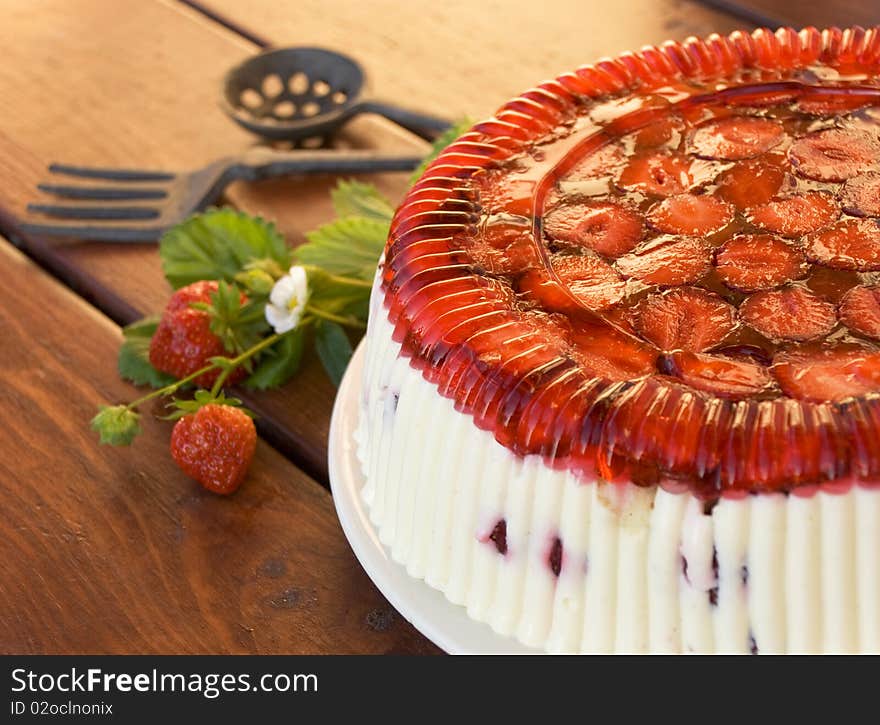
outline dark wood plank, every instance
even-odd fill
[[[73,14],[65,0],[40,0],[13,11],[0,27],[0,38],[8,55],[0,70],[0,95],[18,100],[12,120],[0,129],[0,216],[8,232],[14,232],[14,222],[32,199],[50,161],[60,160],[75,164],[175,169],[193,167],[253,143],[253,139],[224,117],[218,106],[220,78],[228,67],[257,48],[183,5],[150,1],[130,7],[123,22],[115,22],[112,0],[82,0]],[[153,244],[121,245],[37,239],[19,239],[30,255],[118,322],[127,322],[147,313],[161,311],[169,294]],[[317,361],[310,358],[294,387],[278,395],[246,396],[248,405],[261,414],[260,429],[277,447],[326,484],[326,437],[334,390]],[[274,218],[277,199],[294,200],[294,212],[279,220],[291,243],[300,243],[304,232],[333,217],[328,192],[336,182],[331,176],[298,181],[239,184],[229,190],[228,199]],[[425,148],[425,144],[384,121],[365,118],[352,125],[338,144],[343,147]],[[406,176],[398,174],[378,180],[394,197],[402,193]],[[65,58],[64,72],[59,72],[59,57]]]
[[[558,0],[550,4],[528,0],[483,0],[480,4],[463,0],[407,2],[396,0],[301,0],[295,3],[280,3],[269,0],[198,0],[205,5],[276,45],[317,45],[338,49],[357,57],[368,71],[373,91],[384,98],[440,115],[484,117],[492,113],[500,104],[542,80],[604,56],[667,40],[734,30],[744,22],[690,0],[633,0],[617,3],[600,0]]]
[[[136,652],[145,653],[427,652],[436,650],[392,610],[367,579],[342,536],[328,494],[261,440],[248,481],[234,497],[223,498],[204,492],[177,469],[166,450],[171,424],[144,415],[144,432],[131,449],[100,448],[87,423],[100,401],[131,398],[136,392],[117,378],[111,364],[121,336],[118,327],[34,266],[0,238],[0,262],[6,279],[0,294],[0,405],[5,417],[0,430],[0,482],[4,511],[0,526],[0,653]]]
[[[835,0],[831,2],[824,0],[704,0],[706,4],[720,10],[738,14],[749,21],[772,27],[788,25],[798,28],[812,25],[821,28],[834,26],[845,27],[852,25],[870,26],[880,23],[880,5],[873,1],[857,0]]]

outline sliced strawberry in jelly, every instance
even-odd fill
[[[852,270],[866,272],[880,270],[880,223],[871,219],[846,219],[835,223],[828,228],[814,234],[806,240],[807,255],[817,263],[837,269]]]
[[[609,380],[628,380],[649,374],[655,367],[657,351],[649,345],[606,324],[602,325],[580,323],[576,321],[573,325],[572,340],[572,354],[591,374]]]
[[[785,131],[780,123],[771,119],[749,116],[731,116],[708,122],[695,129],[689,140],[690,152],[704,158],[735,161],[754,157],[766,152],[780,144],[785,137]]]
[[[868,172],[849,179],[845,182],[840,194],[841,202],[845,211],[849,214],[857,216],[880,217],[880,172]]]
[[[853,288],[843,296],[840,305],[839,313],[841,321],[852,330],[865,336],[880,339],[880,286],[859,286]]]
[[[772,341],[804,341],[816,339],[826,335],[836,326],[837,318],[835,306],[821,299],[806,288],[793,286],[778,290],[757,292],[742,303],[739,310],[741,318],[753,328]]]
[[[729,203],[711,196],[687,194],[670,196],[648,209],[647,219],[652,226],[660,231],[673,234],[694,235],[707,235],[717,232],[729,224],[735,214],[733,208]]]
[[[484,174],[479,174],[474,177],[474,185],[479,192],[479,202],[485,212],[496,213],[505,212],[529,217],[533,211],[533,198],[535,182],[531,180],[512,178],[498,171],[491,171]]]
[[[618,186],[624,189],[663,197],[683,193],[694,183],[690,170],[690,161],[683,156],[662,152],[648,152],[633,156],[618,178]]]
[[[836,129],[828,129],[804,137],[795,142],[788,151],[789,158],[797,174],[806,178],[821,181],[843,181],[876,167],[880,158],[880,144],[876,138],[860,131]]]
[[[694,283],[703,277],[711,268],[711,248],[700,239],[689,237],[663,236],[645,243],[635,251],[616,260],[618,269],[625,277],[638,279],[646,284],[665,286],[675,286]]]
[[[832,116],[848,113],[871,104],[871,99],[863,95],[840,93],[812,93],[797,100],[795,105],[798,110],[804,113],[819,116]]]
[[[514,275],[538,264],[539,258],[534,240],[528,227],[504,222],[495,222],[485,226],[478,235],[470,238],[466,242],[465,250],[474,263],[491,274],[504,275]]]
[[[874,349],[852,345],[840,345],[835,347],[821,347],[790,351],[784,351],[777,355],[771,370],[784,392],[791,397],[816,402],[837,402],[871,393],[880,392],[880,353]]]
[[[577,203],[572,202],[561,205],[549,213],[544,221],[544,229],[554,240],[561,241],[610,257],[615,258],[632,250],[642,238],[644,231],[641,215],[637,212],[612,202]]]
[[[754,362],[732,359],[724,356],[685,351],[678,351],[662,356],[658,361],[658,369],[663,373],[680,379],[691,387],[720,397],[731,398],[741,398],[755,396],[765,392],[773,387],[774,381],[765,367]]]
[[[670,116],[656,120],[634,133],[635,147],[638,150],[655,148],[667,145],[676,145],[684,126],[682,120]]]
[[[626,161],[626,154],[623,148],[616,144],[608,144],[590,154],[576,164],[566,175],[566,180],[575,181],[585,181],[605,177],[616,173]]]
[[[634,326],[641,336],[663,350],[703,351],[721,343],[737,324],[736,310],[719,296],[709,291],[693,287],[682,287],[651,295],[640,302],[633,310]]]
[[[816,191],[812,191],[776,200],[748,209],[745,215],[750,223],[765,230],[789,237],[798,237],[819,230],[837,220],[840,215],[840,206],[829,193]]]
[[[595,255],[559,255],[552,256],[551,262],[558,281],[549,275],[543,268],[530,270],[518,281],[519,290],[542,304],[543,308],[550,312],[571,312],[573,305],[571,296],[589,308],[595,310],[601,310],[617,304],[625,295],[625,282],[611,265]]]
[[[847,270],[841,270],[815,265],[810,272],[809,276],[805,281],[806,286],[820,297],[834,304],[838,304],[842,298],[851,288],[860,284],[861,280],[858,272]]]
[[[808,264],[804,254],[790,243],[770,235],[740,235],[728,240],[716,253],[716,267],[718,275],[728,287],[745,292],[771,289],[804,276],[808,270]]]
[[[739,162],[720,174],[717,179],[718,195],[741,210],[768,202],[776,196],[781,188],[785,179],[784,158],[778,153]]]

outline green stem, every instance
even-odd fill
[[[239,365],[268,347],[272,345],[285,335],[290,333],[276,333],[263,339],[257,344],[245,351],[235,358],[231,358],[229,363],[217,378],[214,385],[211,390],[212,397],[216,396],[229,376]]]
[[[211,391],[212,396],[216,395],[231,372],[240,364],[276,342],[287,333],[274,334],[263,339],[255,345],[234,358],[230,358],[229,364],[218,377]],[[126,408],[130,410],[152,399],[172,394],[184,385],[193,381],[200,376],[215,369],[218,365],[212,363],[203,367],[186,377],[176,381],[162,388],[155,390],[128,404]]]
[[[366,329],[366,325],[353,317],[345,317],[338,315],[307,305],[305,311],[310,313],[316,317],[337,323],[341,325],[350,327],[362,330]]]
[[[367,289],[372,289],[372,282],[343,276],[333,275],[327,275],[328,279],[337,284]]]

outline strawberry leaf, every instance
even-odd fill
[[[303,327],[299,327],[282,338],[262,355],[258,366],[245,382],[246,387],[258,390],[264,390],[281,386],[297,372],[301,363],[305,339]]]
[[[394,212],[394,208],[389,200],[382,195],[374,185],[352,180],[341,180],[331,194],[334,207],[338,216],[343,218],[353,216],[376,219],[382,221],[390,222]]]
[[[128,380],[136,385],[149,385],[155,388],[161,388],[173,382],[174,378],[154,368],[149,359],[149,351],[150,341],[158,326],[159,317],[147,317],[122,329],[124,340],[118,355],[118,370],[122,378]]]
[[[138,414],[124,405],[107,406],[100,406],[98,414],[91,420],[91,427],[100,434],[100,443],[119,446],[126,446],[131,444],[133,440],[141,431]]]
[[[343,328],[336,323],[323,320],[318,323],[315,338],[316,351],[324,368],[334,385],[338,387],[352,355],[352,348],[349,340]]]
[[[230,208],[219,208],[195,215],[166,232],[160,242],[159,251],[165,275],[170,284],[176,289],[196,281],[210,279],[231,281],[246,268],[269,266],[285,270],[289,268],[292,254],[283,237],[273,224]]]
[[[168,416],[162,416],[163,420],[175,421],[187,415],[195,413],[201,408],[209,404],[222,405],[239,408],[250,417],[255,417],[253,412],[246,408],[242,407],[242,401],[237,398],[227,398],[222,391],[215,395],[206,390],[197,390],[192,399],[182,399],[174,398],[171,404],[173,410]]]
[[[349,276],[368,281],[372,280],[389,232],[389,222],[367,217],[347,217],[330,222],[307,234],[308,242],[295,250],[295,256],[301,264],[319,267],[330,274]]]

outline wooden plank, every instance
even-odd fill
[[[671,39],[731,31],[744,24],[729,15],[688,0],[633,0],[617,3],[594,0],[559,0],[550,5],[532,0],[484,0],[478,4],[464,0],[418,0],[402,3],[397,0],[301,0],[296,3],[279,3],[268,0],[198,0],[203,4],[277,45],[317,45],[341,50],[356,57],[366,67],[374,93],[390,100],[439,115],[485,117],[502,103],[544,79],[605,56]]]
[[[119,328],[0,240],[0,260],[6,280],[0,293],[0,407],[5,418],[0,430],[0,489],[5,507],[0,527],[0,649],[4,653],[133,653],[427,652],[436,650],[392,610],[363,573],[341,532],[328,494],[261,440],[249,478],[236,495],[225,499],[203,491],[177,469],[166,449],[171,425],[144,413],[143,434],[129,450],[99,446],[87,423],[100,401],[130,399],[136,392],[116,377],[112,363],[120,338]]]
[[[18,101],[0,133],[0,214],[8,231],[36,194],[35,185],[46,177],[45,166],[54,159],[74,164],[173,169],[193,167],[252,144],[255,140],[225,118],[218,106],[220,79],[229,66],[255,51],[256,47],[179,3],[147,1],[127,8],[124,18],[117,18],[112,0],[80,0],[74,14],[66,0],[37,0],[12,4],[0,32],[7,58],[0,68],[0,94]],[[161,311],[169,294],[153,244],[120,245],[38,239],[19,239],[32,256],[118,322],[128,322],[145,313]],[[247,403],[261,414],[261,429],[278,447],[326,484],[326,437],[334,390],[316,360],[310,358],[294,387],[279,394],[247,396]],[[328,192],[336,181],[333,177],[238,185],[228,191],[228,199],[273,217],[277,200],[285,199],[281,226],[293,244],[302,240],[303,232],[333,217]],[[387,122],[366,118],[355,123],[338,144],[343,147],[384,147],[410,151],[426,146]],[[402,194],[407,176],[398,174],[378,180],[394,196]]]
[[[880,23],[880,4],[863,0],[836,0],[832,3],[825,0],[799,0],[795,3],[790,0],[704,0],[707,5],[738,15],[750,21],[771,27],[789,25],[798,28],[812,25],[821,28],[834,26],[845,27],[852,25],[872,26]]]

